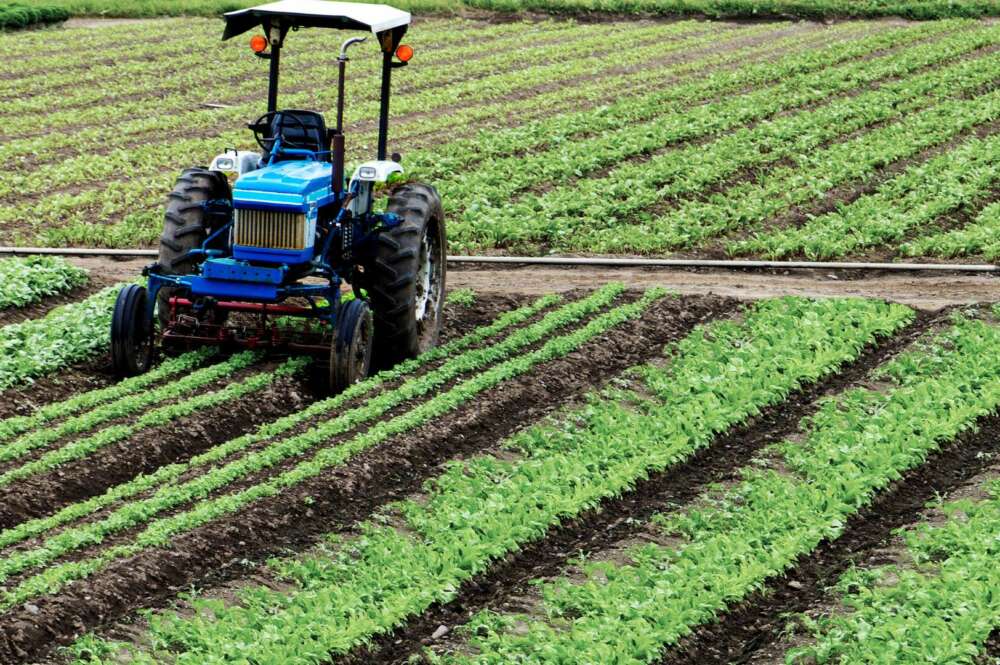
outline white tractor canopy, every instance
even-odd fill
[[[224,14],[226,23],[223,41],[242,34],[260,25],[268,35],[272,25],[278,25],[283,30],[301,27],[321,27],[338,29],[371,31],[382,44],[385,50],[394,49],[410,22],[411,17],[409,13],[387,5],[319,0],[281,0],[274,2]]]

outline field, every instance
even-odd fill
[[[453,253],[564,253],[715,257],[990,260],[1000,254],[996,176],[1000,26],[980,21],[802,23],[733,23],[626,21],[587,23],[548,19],[526,23],[454,18],[422,20],[413,28],[414,65],[397,76],[390,149],[400,151],[409,176],[436,184],[445,202]],[[25,33],[4,41],[0,53],[13,65],[3,76],[0,153],[7,168],[0,175],[0,241],[26,245],[131,247],[155,245],[160,231],[163,201],[183,163],[205,163],[228,146],[250,148],[253,140],[242,126],[262,110],[265,72],[243,44],[219,43],[220,24],[212,20],[165,20]],[[335,49],[321,48],[322,35],[302,31],[289,43],[282,99],[288,106],[330,108],[335,94]],[[378,88],[374,57],[352,60],[348,90],[348,156],[355,160],[373,149]]]
[[[828,662],[984,662],[994,648],[997,437],[1000,400],[1000,321],[988,306],[929,312],[874,300],[778,298],[745,303],[713,296],[687,297],[610,285],[535,298],[458,293],[449,300],[444,344],[423,357],[370,377],[337,397],[318,399],[305,379],[306,359],[195,351],[165,359],[153,372],[117,383],[108,376],[100,349],[35,372],[7,364],[0,434],[0,662],[365,663],[656,662]],[[8,324],[0,333],[47,322],[45,340],[7,334],[3,356],[14,357],[18,340],[38,352],[61,343],[58,321],[75,321],[82,336],[106,337],[106,296],[100,290],[85,301],[58,306],[46,318]],[[893,639],[860,639],[870,631]]]
[[[451,267],[441,343],[426,354],[372,374],[335,397],[316,394],[307,357],[203,348],[162,355],[149,373],[121,380],[110,372],[111,307],[121,286],[138,280],[145,260],[0,258],[0,664],[434,664],[1000,664],[1000,353],[1000,306],[993,277],[845,271],[667,272]],[[485,13],[494,3],[467,2],[455,15],[418,18],[409,39],[417,56],[397,74],[389,136],[410,177],[436,184],[445,204],[450,253],[982,262],[1000,257],[1000,25],[991,19],[904,20],[897,15],[943,12],[942,2],[754,2],[763,13],[898,14],[871,21],[718,21],[653,18],[644,3],[573,2],[539,5],[548,12],[600,10],[584,18]],[[4,36],[0,77],[0,244],[151,248],[159,241],[165,196],[181,168],[253,141],[244,125],[263,111],[266,73],[243,43],[219,43],[220,22],[191,16],[150,20],[84,20]],[[335,96],[334,40],[306,30],[292,34],[283,59],[282,106],[330,109]],[[348,151],[353,162],[374,152],[377,62],[361,49],[348,67]],[[164,3],[51,0],[75,13],[136,16],[165,11]],[[746,2],[683,2],[690,12],[746,13]],[[178,13],[211,13],[225,2],[195,0],[170,5]],[[971,1],[948,3],[950,16],[996,9]]]

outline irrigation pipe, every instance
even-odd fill
[[[979,273],[1000,273],[1000,266],[989,264],[894,263],[736,260],[625,258],[573,257],[462,256],[447,256],[449,264],[481,265],[500,264],[560,266],[566,267],[583,266],[630,268],[693,268],[744,269],[767,269],[866,270],[877,270],[902,272],[931,271]],[[135,249],[62,248],[18,247],[0,247],[0,255],[45,255],[124,258],[156,258],[157,250]]]

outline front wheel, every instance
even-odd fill
[[[132,284],[122,288],[116,299],[113,312],[110,338],[112,362],[115,372],[120,376],[131,376],[147,372],[153,363],[154,345],[152,322],[147,315],[148,294],[144,287]]]
[[[433,187],[418,183],[410,183],[399,187],[390,196],[386,211],[399,216],[400,225],[379,234],[375,260],[368,270],[368,286],[375,317],[375,356],[380,365],[388,366],[423,353],[436,344],[441,329],[446,277],[446,238],[443,211],[439,195]]]
[[[343,304],[338,314],[336,329],[334,333],[328,359],[317,363],[317,379],[321,392],[331,395],[338,394],[367,376],[369,371],[372,355],[373,333],[373,315],[368,305],[364,300],[356,299]]]

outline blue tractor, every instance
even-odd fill
[[[321,391],[336,393],[365,376],[372,365],[387,366],[416,355],[436,344],[441,324],[445,284],[446,236],[441,201],[433,186],[410,182],[403,184],[399,155],[386,156],[391,71],[407,65],[414,51],[400,42],[410,23],[410,14],[388,6],[312,0],[285,0],[225,14],[224,40],[262,27],[249,43],[256,56],[269,62],[268,112],[249,124],[261,151],[228,151],[216,157],[210,166],[185,169],[168,197],[157,262],[144,270],[149,286],[127,285],[116,298],[111,331],[111,353],[115,370],[123,376],[148,371],[160,348],[185,348],[205,344],[249,348],[274,348],[316,356],[313,365]],[[288,33],[307,26],[370,31],[381,52],[381,87],[377,159],[360,164],[346,177],[343,122],[344,80],[348,48],[369,38],[353,36],[342,44],[338,58],[339,78],[335,129],[329,130],[320,112],[277,107],[280,58]],[[389,199],[383,207],[375,203],[383,190]],[[349,284],[354,297],[342,296],[342,286]]]

